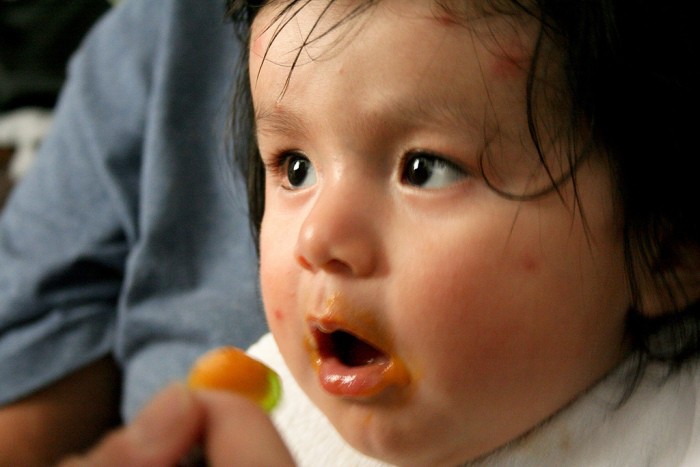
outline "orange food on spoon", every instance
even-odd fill
[[[272,410],[280,400],[281,394],[281,385],[278,375],[267,366],[249,356],[243,350],[233,347],[220,347],[207,352],[196,361],[189,372],[188,383],[191,388],[200,389],[207,389],[226,390],[250,399],[268,412]]]

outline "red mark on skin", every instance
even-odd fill
[[[275,308],[272,314],[275,320],[280,321],[282,321],[284,318],[284,313],[279,308]]]
[[[251,43],[251,53],[259,57],[262,57],[266,55],[267,48],[273,33],[271,28],[266,28],[263,32],[253,39]]]
[[[259,56],[263,56],[264,54],[263,41],[262,42],[263,36],[259,36],[253,40],[251,46],[251,51],[254,55]]]
[[[525,47],[521,40],[515,39],[507,43],[499,43],[497,49],[493,50],[493,54],[494,60],[491,66],[491,70],[496,78],[510,79],[522,77],[529,69],[531,55]]]
[[[528,254],[527,254],[522,257],[522,263],[523,269],[529,272],[534,272],[539,269],[539,264],[537,260],[530,255]]]
[[[510,79],[517,78],[526,73],[526,62],[522,60],[518,60],[511,57],[497,57],[492,66],[492,70],[495,76],[504,79]]]
[[[444,26],[453,26],[461,24],[457,19],[448,15],[436,15],[435,18],[438,22],[439,23]]]

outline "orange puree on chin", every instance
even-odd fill
[[[264,364],[252,358],[240,349],[233,347],[220,347],[206,353],[197,360],[189,371],[188,384],[191,388],[225,390],[243,396],[254,402],[266,411],[271,411],[277,404],[281,396],[281,385],[278,375]]]

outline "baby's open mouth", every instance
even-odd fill
[[[401,361],[389,352],[350,331],[319,323],[310,323],[312,360],[317,371],[320,383],[324,390],[333,395],[352,398],[366,398],[376,396],[390,386],[406,386],[410,380],[407,370]]]
[[[315,335],[316,341],[321,358],[328,358],[335,357],[344,365],[351,367],[355,367],[383,363],[389,360],[388,356],[382,351],[371,344],[346,331],[340,330],[329,332],[324,332],[317,328]]]

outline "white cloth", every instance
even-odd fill
[[[666,379],[666,369],[651,365],[639,386],[622,406],[616,407],[631,373],[631,363],[622,366],[564,410],[526,436],[479,461],[467,464],[482,467],[488,466],[577,467],[700,467],[700,410],[698,392],[700,379],[695,365]],[[273,419],[300,466],[309,467],[332,466],[381,466],[386,464],[370,459],[357,452],[343,441],[320,411],[311,403],[292,378],[282,359],[272,336],[268,334],[250,349],[250,353],[276,370],[282,379],[284,394],[282,403],[273,413]]]
[[[52,122],[53,114],[50,110],[38,108],[23,108],[4,114],[0,115],[0,146],[9,146],[15,148],[15,153],[9,167],[9,175],[15,181],[19,180],[29,168],[33,162],[38,148],[49,129]]]

